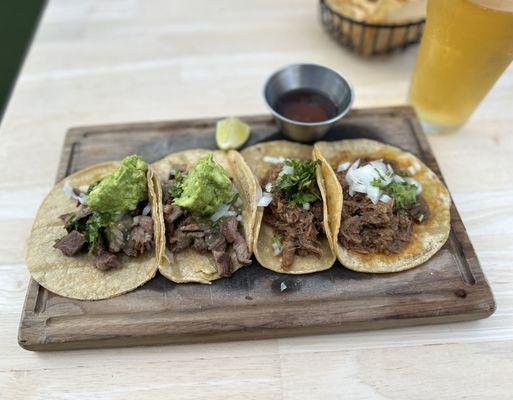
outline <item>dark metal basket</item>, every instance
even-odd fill
[[[320,0],[320,13],[321,21],[326,31],[336,40],[341,44],[362,55],[367,56],[388,54],[400,50],[404,50],[410,45],[418,43],[421,38],[424,26],[425,20],[402,24],[381,24],[369,23],[352,19],[337,12],[329,7],[324,0]]]

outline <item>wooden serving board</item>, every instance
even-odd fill
[[[495,311],[495,302],[459,215],[453,205],[451,236],[441,250],[428,262],[412,270],[391,274],[369,274],[353,272],[342,267],[338,262],[329,270],[313,274],[296,276],[278,274],[260,267],[256,262],[236,272],[233,277],[217,281],[210,285],[173,283],[159,275],[135,291],[112,299],[90,302],[67,299],[49,292],[32,280],[29,286],[19,328],[19,345],[30,350],[48,350],[264,338],[429,324],[485,318]],[[57,180],[90,165],[136,153],[151,163],[172,152],[195,147],[215,148],[213,135],[216,119],[111,125],[73,128],[67,133]],[[398,146],[417,155],[436,173],[441,173],[412,109],[407,107],[353,110],[328,136],[327,140],[366,137]],[[242,118],[252,127],[251,143],[282,138],[269,115]]]

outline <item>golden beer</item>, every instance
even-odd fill
[[[439,132],[457,129],[465,122],[513,59],[513,0],[428,0],[426,24],[415,69],[412,78],[409,97],[427,131]]]

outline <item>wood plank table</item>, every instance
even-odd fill
[[[513,392],[513,190],[510,182],[513,175],[513,68],[509,68],[466,126],[457,135],[429,138],[431,145],[497,300],[497,310],[491,318],[480,321],[377,331],[252,341],[121,349],[34,353],[21,349],[17,343],[18,322],[29,277],[24,264],[25,243],[38,205],[53,183],[65,132],[70,126],[125,122],[256,114],[266,112],[260,94],[263,81],[272,70],[289,62],[308,61],[326,64],[346,74],[356,86],[356,107],[404,104],[417,49],[393,57],[363,60],[340,48],[324,34],[318,22],[315,0],[206,1],[126,0],[56,0],[49,3],[0,128],[0,247],[0,399],[139,399],[143,398],[218,399],[333,399],[344,398],[369,399],[507,399]]]

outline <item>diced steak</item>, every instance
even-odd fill
[[[74,230],[69,233],[60,239],[55,243],[53,247],[60,250],[67,256],[72,256],[78,253],[82,249],[86,242],[83,234],[76,230]]]
[[[176,221],[179,218],[184,215],[184,209],[176,205],[172,204],[169,204],[164,206],[164,218],[167,223],[172,223]]]
[[[208,249],[208,247],[205,242],[205,239],[202,237],[196,237],[198,238],[194,238],[193,241],[192,248],[197,251],[201,253],[205,253]]]
[[[248,246],[244,237],[237,229],[238,221],[235,217],[231,216],[226,218],[221,222],[220,229],[221,234],[223,235],[228,243],[232,243],[235,251],[237,260],[244,265],[248,265],[251,263]]]
[[[98,269],[102,271],[106,271],[113,268],[117,268],[121,267],[121,263],[116,255],[108,252],[103,252],[100,254],[96,254],[94,257],[94,266]]]
[[[115,222],[109,225],[109,227],[105,229],[105,235],[107,240],[108,246],[108,251],[112,253],[116,253],[122,250],[126,244],[131,228],[133,219],[129,215],[125,215]]]
[[[231,275],[231,259],[228,253],[224,252],[212,251],[216,267],[218,271],[218,274],[222,277],[226,277]]]
[[[220,235],[219,232],[214,232],[216,233],[211,233],[206,236],[205,239],[209,251],[213,251],[224,252],[226,248],[226,241],[224,237],[225,236]]]
[[[69,233],[76,228],[78,224],[82,224],[86,222],[87,218],[92,214],[92,210],[86,205],[79,204],[76,211],[71,213],[63,214],[59,218],[67,217],[64,219],[65,227]]]
[[[133,243],[133,246],[138,253],[142,253],[147,250],[150,250],[153,246],[153,219],[149,216],[136,216],[133,221],[132,228],[129,237],[129,241]]]
[[[210,228],[206,225],[201,223],[191,223],[189,224],[181,226],[177,229],[183,232],[201,232],[205,233],[209,231]]]
[[[237,230],[238,222],[236,218],[232,216],[223,219],[220,225],[220,230],[221,234],[225,237],[228,243],[233,243],[236,239],[237,235],[239,234]]]
[[[239,233],[238,234],[233,244],[233,248],[234,248],[237,260],[238,261],[243,265],[247,265],[251,264],[251,261],[248,247],[246,241],[243,236]]]
[[[190,248],[200,253],[212,252],[215,265],[219,272],[220,276],[230,276],[232,269],[232,260],[228,252],[228,245],[232,244],[238,261],[242,264],[250,264],[250,258],[249,251],[244,236],[237,230],[239,221],[234,217],[221,222],[218,226],[210,221],[199,218],[186,210],[172,203],[173,199],[170,195],[164,206],[164,219],[166,231],[166,239],[170,250],[175,254]],[[170,179],[163,184],[163,190],[167,192],[174,183],[174,174],[171,174]],[[173,166],[177,171],[186,172],[186,166]]]
[[[188,235],[181,231],[176,231],[174,234],[168,241],[170,249],[175,253],[178,253],[186,249],[192,245],[193,239],[192,237]]]

